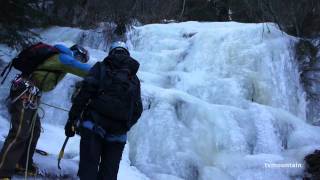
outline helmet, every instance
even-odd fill
[[[109,55],[116,54],[123,54],[130,55],[128,48],[128,47],[124,42],[120,41],[115,41],[117,42],[113,42],[110,47],[109,50]]]
[[[74,58],[78,60],[83,63],[87,63],[89,59],[89,53],[86,49],[79,45],[76,44],[71,47],[70,48],[70,49],[73,53]]]

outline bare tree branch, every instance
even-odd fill
[[[184,13],[185,9],[186,0],[183,0],[183,4],[182,9],[180,14],[180,18],[182,18]]]

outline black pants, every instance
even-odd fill
[[[31,140],[31,143],[29,157],[29,168],[33,162],[32,158],[35,151],[36,145],[40,135],[41,131],[41,126],[39,117],[36,113],[36,109],[25,109],[23,106],[22,100],[19,99],[14,103],[10,105],[9,111],[11,115],[11,124],[12,126],[5,141],[0,153],[0,177],[11,177],[14,173],[15,168],[16,164],[20,164],[24,167],[26,163],[27,159],[28,146],[30,141]],[[35,123],[34,131],[32,139],[31,138],[31,124],[34,117]],[[15,92],[11,92],[11,99],[15,98],[18,94]]]
[[[117,180],[117,176],[120,162],[125,143],[115,142],[109,142],[99,137],[93,133],[89,130],[81,128],[80,155],[80,159],[78,175],[81,180]]]

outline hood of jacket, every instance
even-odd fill
[[[140,65],[138,61],[132,58],[131,56],[119,54],[115,54],[117,55],[110,55],[105,58],[103,62],[108,65],[109,65],[113,68],[118,69],[127,69],[130,71],[131,75],[135,75],[136,74],[138,70]]]

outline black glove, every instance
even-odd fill
[[[73,122],[73,121],[68,120],[68,121],[65,126],[65,135],[68,137],[73,137],[75,134],[75,126]]]

